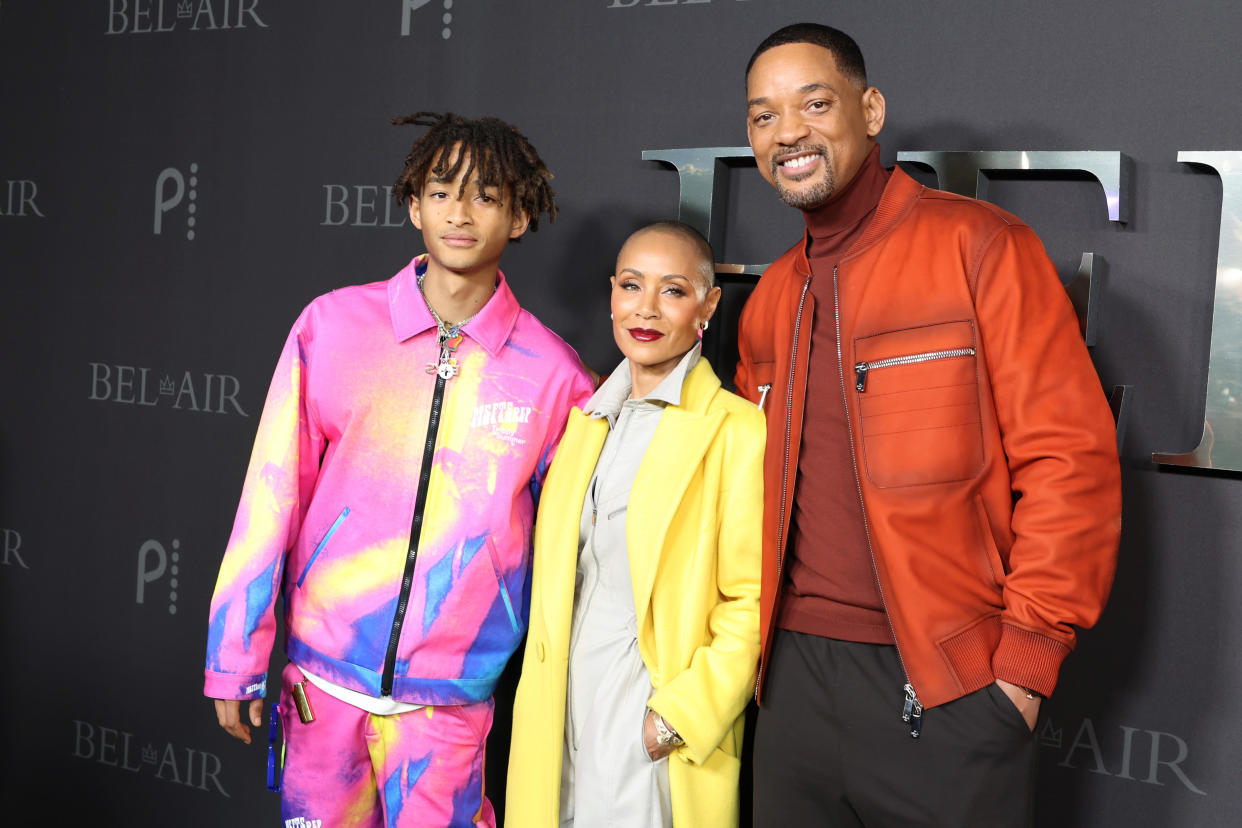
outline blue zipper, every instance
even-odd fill
[[[297,586],[301,587],[310,569],[331,538],[346,518],[350,513],[350,508],[346,506],[317,545],[312,555],[306,565],[297,582]]]

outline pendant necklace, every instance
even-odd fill
[[[425,368],[426,374],[434,374],[446,381],[459,375],[459,364],[454,355],[463,338],[461,328],[475,317],[478,311],[458,323],[446,323],[438,314],[426,297],[423,287],[425,272],[417,276],[417,285],[428,309],[437,324],[439,353],[438,363],[428,363]]]

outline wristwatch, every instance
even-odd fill
[[[683,745],[684,741],[677,732],[669,726],[662,717],[657,712],[654,717],[654,723],[657,734],[657,741],[659,745],[678,747]]]

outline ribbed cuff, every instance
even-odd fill
[[[1043,696],[1050,696],[1055,688],[1061,664],[1072,648],[1068,645],[1050,637],[1006,624],[1002,624],[1001,639],[992,657],[992,670],[995,677],[1029,689]]]

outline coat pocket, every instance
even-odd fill
[[[346,505],[330,527],[317,544],[297,581],[297,587],[302,587],[307,575],[321,553],[352,511]]]
[[[981,471],[984,459],[979,402],[977,353],[974,322],[963,320],[887,332],[854,340],[854,377],[866,474],[871,482],[882,488],[935,484],[970,479]]]
[[[1008,572],[1000,554],[982,498],[976,494],[974,502],[978,522],[983,553],[986,560],[986,571],[999,591],[1006,582]]]

